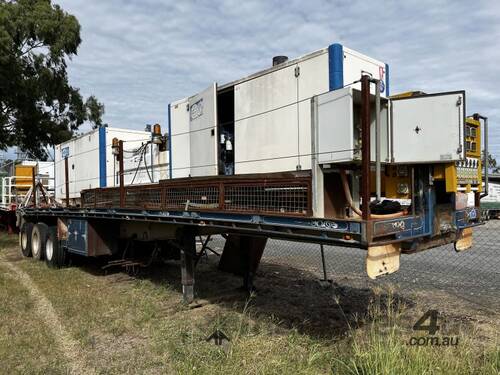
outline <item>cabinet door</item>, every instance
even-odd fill
[[[465,91],[458,91],[391,100],[392,146],[392,162],[399,163],[445,162],[460,160],[464,157],[464,151],[465,95]]]
[[[296,65],[291,65],[265,74],[241,83],[235,86],[235,170],[236,174],[265,173],[288,171],[295,171],[299,161],[298,154],[299,138],[297,103],[297,88]]]
[[[318,128],[317,143],[318,161],[320,164],[352,161],[354,157],[354,143],[353,108],[353,93],[352,88],[349,87],[332,91],[317,97],[317,124]]]
[[[190,162],[191,176],[206,176],[217,175],[217,112],[217,105],[216,101],[217,87],[216,82],[207,89],[189,99],[190,141]]]

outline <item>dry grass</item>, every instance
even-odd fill
[[[5,373],[67,373],[71,368],[50,327],[41,318],[29,293],[4,263],[8,262],[27,275],[51,304],[65,330],[79,344],[82,360],[88,368],[98,373],[246,373],[255,374],[274,373],[407,374],[462,373],[497,374],[500,369],[500,358],[495,331],[498,327],[490,322],[480,322],[481,331],[473,328],[477,325],[455,319],[444,325],[441,334],[461,336],[458,348],[414,347],[406,345],[416,318],[422,313],[418,305],[410,305],[389,291],[361,291],[332,288],[325,290],[306,279],[292,282],[297,276],[292,270],[289,277],[283,269],[279,276],[264,276],[266,285],[256,298],[246,301],[241,294],[217,301],[215,289],[216,284],[230,290],[239,285],[239,280],[216,272],[211,265],[203,265],[200,274],[209,281],[200,282],[199,288],[211,303],[196,309],[189,309],[181,303],[178,281],[180,272],[176,265],[168,265],[145,277],[131,278],[122,273],[104,275],[99,268],[88,263],[59,270],[48,269],[43,262],[19,258],[16,239],[0,235],[0,358]],[[230,346],[222,348],[206,342],[206,337],[219,328],[231,338]]]

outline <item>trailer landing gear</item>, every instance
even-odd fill
[[[194,300],[194,274],[196,255],[196,233],[191,230],[184,230],[178,233],[178,241],[180,246],[181,262],[181,278],[183,298],[184,302],[188,304],[192,304]]]

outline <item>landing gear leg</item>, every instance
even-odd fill
[[[181,260],[181,277],[183,297],[184,302],[188,304],[192,303],[194,300],[194,273],[196,253],[195,233],[190,230],[185,230],[180,233]]]

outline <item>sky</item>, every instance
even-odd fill
[[[81,25],[82,43],[77,54],[69,64],[69,80],[86,96],[93,94],[107,107],[104,119],[110,126],[141,129],[148,123],[166,124],[168,103],[199,92],[215,81],[222,84],[270,66],[273,55],[286,55],[292,58],[327,46],[336,42],[390,64],[391,93],[420,89],[428,93],[465,89],[467,94],[467,115],[478,111],[490,118],[490,150],[500,160],[500,48],[496,45],[500,39],[500,1],[419,0],[393,1],[335,1],[313,0],[262,1],[244,0],[237,1],[105,0],[53,0],[65,10],[77,17]]]

